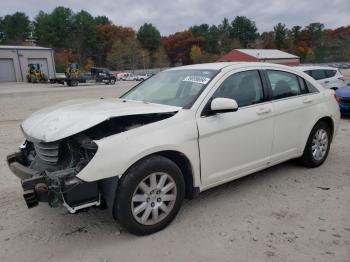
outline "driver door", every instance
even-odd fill
[[[260,74],[258,70],[250,70],[233,73],[229,73],[218,83],[218,87],[213,90],[207,99],[206,105],[213,99],[217,97],[222,97],[235,99],[239,106],[238,111],[211,115],[203,115],[202,109],[197,115],[197,120],[199,135],[199,144],[201,164],[201,177],[203,186],[207,188],[242,176],[267,166],[269,161],[273,138],[273,115],[271,102],[268,102],[263,87]]]

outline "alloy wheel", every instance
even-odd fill
[[[177,196],[177,188],[176,184],[174,180],[169,174],[162,172],[157,172],[151,174],[145,178],[139,183],[134,192],[131,203],[131,208],[133,216],[137,222],[143,225],[153,225],[158,223],[166,217],[170,213],[174,206]]]
[[[327,152],[328,146],[328,136],[327,132],[323,129],[318,129],[313,138],[312,143],[312,154],[314,159],[318,161],[322,160],[325,156]]]

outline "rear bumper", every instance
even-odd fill
[[[35,207],[41,202],[47,202],[52,207],[56,207],[62,204],[68,208],[69,212],[74,213],[78,210],[86,207],[100,204],[100,194],[97,182],[93,182],[87,183],[73,176],[68,172],[71,170],[63,170],[61,174],[67,174],[67,176],[61,175],[56,172],[52,173],[36,171],[26,166],[26,159],[23,152],[19,152],[7,156],[7,162],[10,169],[17,177],[21,179],[21,183],[23,190],[23,196],[28,207],[29,208]]]

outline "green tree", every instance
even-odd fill
[[[274,41],[276,48],[280,49],[285,48],[286,48],[286,43],[288,30],[285,25],[286,24],[279,23],[278,24],[274,26]]]
[[[231,34],[232,29],[228,19],[226,18],[224,18],[221,24],[218,25],[217,30],[217,35],[219,51],[221,53],[226,53],[233,49],[232,43],[232,39]]]
[[[155,27],[150,23],[146,23],[140,27],[137,33],[137,40],[140,42],[141,46],[149,51],[150,60],[151,64],[150,66],[153,67],[153,64],[155,60],[154,55],[154,54],[161,46],[162,45],[160,32],[159,32],[157,28]]]
[[[298,43],[300,41],[301,33],[301,28],[302,30],[301,26],[293,26],[290,32],[291,35],[293,40],[294,44]]]
[[[258,37],[257,26],[256,28],[255,22],[251,20],[244,16],[238,16],[232,21],[231,26],[231,36],[238,38],[240,43],[241,47],[246,48],[248,47],[250,43],[254,42]]]
[[[305,31],[306,31],[309,37],[309,44],[312,49],[313,47],[314,53],[313,58],[314,58],[316,62],[324,62],[324,58],[326,50],[325,49],[324,37],[323,36],[324,25],[320,23],[312,23],[305,27]]]
[[[96,61],[96,57],[94,55],[94,51],[96,48],[97,43],[96,40],[96,24],[94,19],[91,14],[83,10],[73,16],[71,37],[70,40],[72,44],[73,52],[79,55],[79,59],[81,64],[85,64],[85,59],[90,56],[94,57]]]
[[[98,16],[94,18],[96,25],[111,25],[112,23],[107,16]]]
[[[202,24],[198,26],[196,25],[190,28],[194,37],[203,37],[204,40],[202,44],[203,50],[209,53],[218,53],[220,52],[218,43],[219,35],[219,31],[218,29],[215,25],[211,26],[207,25],[209,24]],[[226,22],[228,22],[227,19]]]
[[[3,29],[4,31],[3,26],[3,19],[4,18],[0,17],[0,44],[3,40],[4,36],[4,32]]]
[[[147,49],[151,52],[156,51],[161,45],[161,37],[160,33],[156,27],[155,27],[150,23],[146,23],[142,26],[141,26],[137,33],[137,38],[140,42],[143,47]]]
[[[39,45],[47,46],[55,48],[71,48],[70,44],[72,29],[72,25],[73,13],[71,9],[63,7],[56,7],[50,14],[40,11],[34,20],[34,35]]]
[[[0,24],[0,39],[2,43],[7,44],[21,44],[30,34],[30,22],[29,17],[25,15],[26,14],[21,12],[17,12],[11,15],[7,15],[1,19]]]

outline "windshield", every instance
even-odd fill
[[[216,75],[217,71],[215,70],[176,70],[164,71],[146,80],[132,89],[120,98],[131,100],[162,104],[183,107],[190,107],[201,93],[212,78]]]

